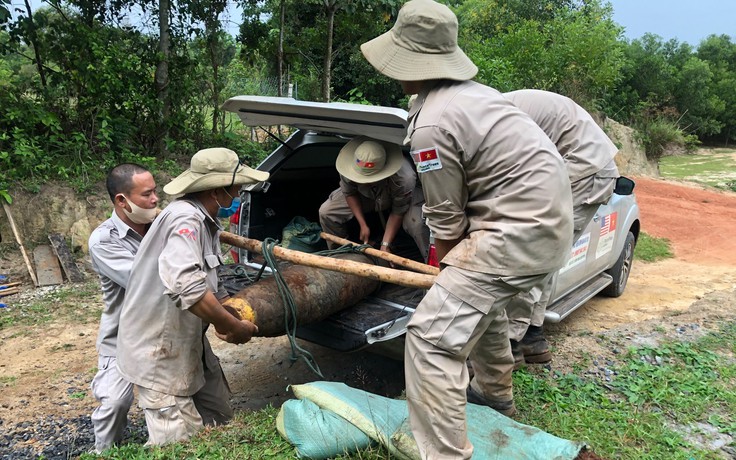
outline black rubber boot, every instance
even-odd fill
[[[522,343],[518,341],[511,339],[510,341],[512,354],[514,359],[514,371],[524,367],[525,361],[525,357],[524,353],[522,349]]]
[[[529,326],[528,330],[520,343],[524,360],[528,363],[549,363],[552,359],[552,355],[544,335],[542,326]]]
[[[467,401],[474,404],[487,406],[503,415],[510,417],[516,413],[516,409],[513,400],[507,401],[492,401],[486,398],[472,389],[469,385],[466,392],[467,394]]]

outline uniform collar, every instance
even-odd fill
[[[431,90],[435,88],[442,80],[433,80],[424,85],[422,89],[418,94],[417,97],[413,103],[408,115],[408,118],[411,120],[422,108],[427,96]]]
[[[140,235],[128,225],[120,218],[115,210],[113,210],[111,218],[112,221],[117,230],[118,234],[122,237],[126,237],[129,233],[136,237],[140,240],[143,237]]]
[[[219,219],[214,219],[209,213],[203,204],[199,200],[192,198],[185,199],[196,207],[205,217],[205,221],[210,225],[216,226],[215,227],[220,230],[223,230],[222,224],[220,223]]]
[[[410,144],[411,138],[414,128],[416,120],[416,117],[421,110],[430,91],[436,87],[442,80],[435,80],[429,82],[423,86],[422,90],[418,94],[409,111],[408,116],[408,124],[407,135],[403,143],[406,145]]]

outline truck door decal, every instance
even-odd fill
[[[579,238],[572,248],[570,257],[567,263],[559,271],[559,273],[563,273],[582,263],[586,260],[590,242],[590,233],[585,233]]]
[[[599,241],[596,252],[596,259],[600,258],[608,253],[612,250],[615,238],[617,219],[617,212],[612,213],[602,217],[600,223],[600,234]]]

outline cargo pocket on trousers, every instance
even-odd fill
[[[411,324],[424,340],[450,353],[457,354],[461,352],[475,333],[479,323],[485,318],[495,301],[494,296],[451,267],[447,267],[419,305],[412,318]],[[443,286],[443,284],[451,288],[452,292]]]

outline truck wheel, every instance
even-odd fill
[[[625,289],[630,273],[632,265],[635,245],[636,245],[636,240],[632,232],[628,232],[623,249],[617,261],[606,273],[612,276],[613,280],[611,284],[601,291],[601,294],[608,297],[618,297],[622,295]]]

